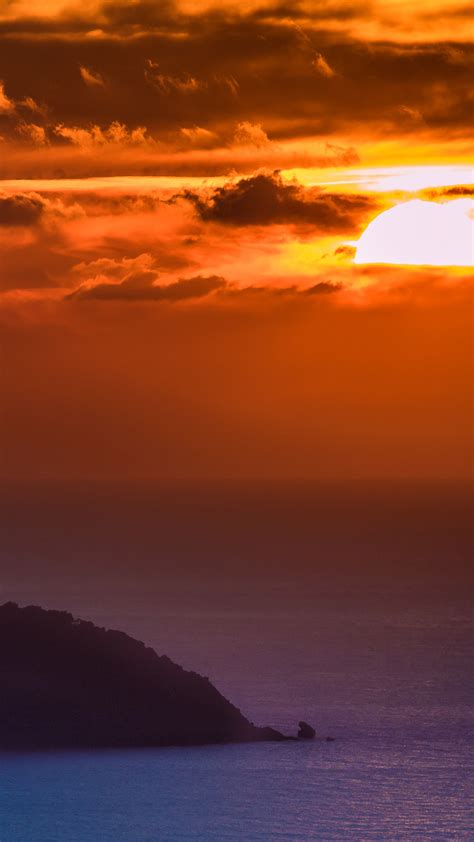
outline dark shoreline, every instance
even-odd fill
[[[4,688],[0,700],[0,751],[34,751],[154,748],[269,742],[296,742],[314,738],[315,732],[306,722],[300,722],[298,736],[288,736],[273,728],[255,726],[205,678],[181,667],[125,633],[96,626],[92,622],[75,619],[70,613],[31,606],[21,608],[15,603],[9,602],[0,607],[0,666]]]

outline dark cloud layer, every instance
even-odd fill
[[[469,185],[459,185],[451,187],[428,189],[420,192],[421,197],[430,200],[437,200],[474,197],[474,184]]]
[[[275,286],[277,296],[286,288],[295,290],[307,287],[311,279],[284,255],[293,242],[315,243],[314,280],[329,280],[321,275],[327,267],[316,258],[318,237],[356,236],[363,223],[377,210],[379,199],[307,188],[294,181],[284,181],[279,173],[269,173],[224,183],[223,187],[214,190],[203,184],[199,190],[172,194],[170,186],[150,193],[64,189],[50,190],[0,194],[0,228],[3,232],[0,248],[0,290],[64,290],[78,298],[162,301],[201,297],[217,290],[228,295],[236,289]],[[262,248],[266,255],[263,267],[261,260]],[[265,241],[260,226],[266,226]],[[222,275],[227,277],[229,283],[226,287]]]
[[[344,134],[439,133],[450,127],[467,136],[472,123],[472,57],[467,45],[449,39],[433,43],[367,42],[342,28],[337,32],[328,28],[328,21],[347,22],[367,13],[367,4],[318,4],[309,18],[299,3],[277,4],[246,13],[226,8],[204,12],[198,18],[182,13],[173,3],[103,3],[97,21],[81,11],[58,18],[5,21],[0,25],[0,77],[15,108],[0,116],[0,132],[19,141],[18,116],[28,98],[42,106],[34,116],[34,126],[44,129],[47,144],[71,144],[70,138],[54,130],[58,127],[87,129],[96,124],[104,130],[117,121],[131,130],[146,126],[152,139],[176,144],[182,130],[194,131],[197,127],[213,133],[214,142],[206,135],[207,145],[232,145],[237,125],[243,121],[260,124],[271,142],[318,136],[324,138]],[[107,80],[107,84],[86,85],[79,68],[93,68],[96,79]],[[37,142],[43,135],[34,133]]]
[[[209,199],[203,199],[199,194],[188,191],[183,195],[194,204],[198,213],[203,220],[235,225],[307,224],[325,232],[337,232],[354,228],[366,214],[374,209],[374,201],[366,196],[325,193],[314,189],[305,189],[295,182],[284,182],[278,172],[271,175],[260,174],[217,189]]]
[[[120,283],[100,283],[93,285],[83,285],[67,296],[65,300],[96,301],[145,302],[181,302],[204,298],[214,293],[218,292],[231,299],[265,298],[269,300],[285,297],[326,296],[344,289],[343,284],[326,281],[319,282],[310,287],[298,288],[294,286],[278,288],[266,286],[251,286],[237,287],[228,283],[224,278],[217,276],[198,276],[163,285],[156,284],[156,273],[144,272],[132,275]]]
[[[325,295],[337,292],[344,287],[340,284],[328,282],[320,282],[316,284],[305,290],[305,294],[310,296],[315,295]]]
[[[15,226],[27,226],[36,223],[40,218],[44,209],[44,202],[39,195],[17,194],[15,195],[0,195],[0,225]]]
[[[155,272],[142,272],[128,277],[119,284],[109,283],[102,283],[91,286],[82,286],[69,296],[69,299],[113,301],[165,301],[176,302],[204,297],[226,286],[226,282],[223,278],[215,276],[204,277],[198,276],[187,279],[181,279],[176,282],[165,285],[157,285],[155,281],[157,276]]]

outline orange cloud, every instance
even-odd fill
[[[236,144],[254,146],[258,148],[267,146],[270,142],[266,133],[260,124],[253,124],[247,121],[243,121],[237,125],[234,135],[234,140]]]
[[[320,54],[313,59],[313,66],[317,73],[321,75],[326,78],[331,78],[335,76],[335,72],[323,56]]]
[[[103,77],[98,73],[88,68],[83,65],[81,65],[79,69],[80,70],[80,74],[85,84],[91,87],[105,87],[105,83]]]
[[[0,81],[0,113],[5,114],[10,114],[15,111],[15,106],[14,101],[10,99],[6,93],[5,88],[4,82]]]
[[[34,123],[22,122],[17,125],[17,130],[19,134],[29,140],[34,145],[39,147],[48,145],[49,141],[44,127]]]
[[[173,302],[194,300],[205,297],[226,286],[226,281],[222,278],[214,276],[209,277],[197,276],[193,278],[183,279],[163,285],[156,283],[157,276],[154,272],[130,273],[119,283],[98,283],[91,286],[82,286],[68,296],[69,299],[115,301],[169,301]]]
[[[146,127],[139,126],[133,129],[129,129],[123,124],[115,121],[107,127],[103,129],[99,126],[95,125],[85,128],[77,126],[67,126],[60,124],[54,127],[54,134],[69,141],[74,145],[79,147],[88,149],[92,147],[103,147],[112,144],[123,146],[148,145],[152,143],[152,139],[148,136]]]

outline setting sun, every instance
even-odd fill
[[[416,199],[401,203],[377,216],[367,227],[356,245],[356,254],[354,260],[355,264],[382,263],[409,265],[454,266],[471,266],[473,261],[473,231],[472,200],[461,198],[444,203],[430,202]]]

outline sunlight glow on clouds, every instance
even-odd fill
[[[378,215],[368,226],[358,241],[354,260],[355,264],[382,263],[409,265],[453,266],[471,266],[473,262],[474,228],[473,221],[473,204],[471,200],[462,198],[443,203],[429,202],[416,199],[402,203]]]
[[[1,472],[9,476],[99,476],[468,477],[471,451],[472,225],[467,197],[474,195],[472,160],[472,58],[467,0],[321,0],[0,0],[0,262],[1,400],[7,411],[0,413]]]
[[[474,180],[474,168],[468,164],[450,164],[433,166],[399,166],[352,168],[341,168],[335,177],[332,171],[328,177],[327,171],[323,171],[312,168],[296,168],[284,171],[285,178],[295,177],[306,186],[313,186],[338,185],[376,192],[407,191],[411,192],[429,188],[447,187],[462,184],[471,184]]]

